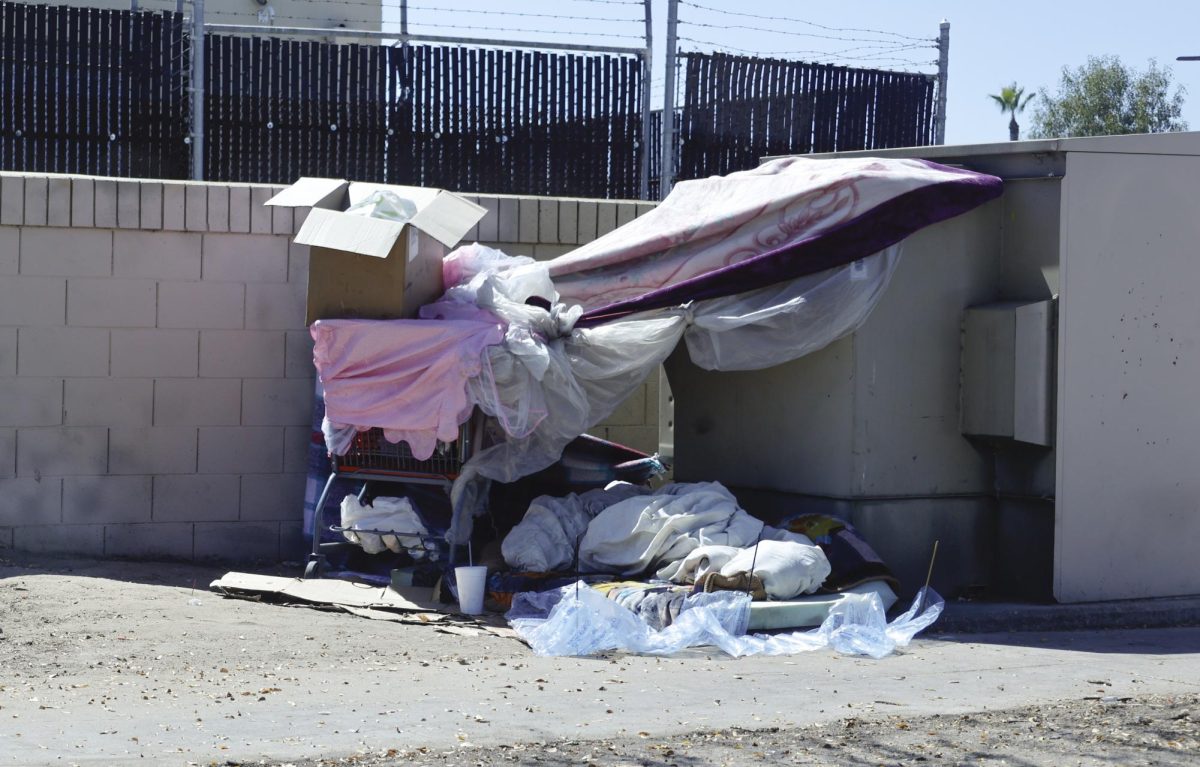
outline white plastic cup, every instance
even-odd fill
[[[487,566],[461,566],[455,568],[456,580],[459,599],[460,612],[469,615],[476,615],[483,613],[483,603],[486,586]]]

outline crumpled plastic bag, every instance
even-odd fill
[[[415,560],[436,559],[436,553],[426,549],[423,536],[427,536],[429,532],[409,499],[396,497],[375,497],[369,506],[361,504],[356,495],[346,495],[341,504],[341,527],[348,528],[342,533],[348,541],[360,545],[367,554],[377,554],[387,550],[397,553],[407,551]],[[362,532],[364,530],[392,531],[396,534],[382,534]]]
[[[362,200],[348,207],[344,213],[388,220],[403,224],[411,220],[418,213],[415,203],[391,191],[383,190],[378,190],[371,193]]]
[[[746,593],[729,591],[689,595],[677,619],[660,632],[651,628],[634,613],[580,581],[557,591],[517,594],[507,615],[510,625],[538,656],[582,656],[613,650],[664,656],[696,646],[715,646],[732,656],[796,654],[828,647],[844,654],[882,658],[909,644],[913,637],[936,621],[945,606],[941,597],[929,587],[921,589],[909,610],[889,623],[877,594],[848,594],[832,608],[822,625],[815,630],[767,635],[746,635],[751,601]]]
[[[458,248],[443,258],[443,284],[451,289],[461,286],[469,286],[479,275],[491,272],[502,272],[518,267],[529,266],[535,263],[535,259],[524,256],[510,256],[501,251],[475,242]]]

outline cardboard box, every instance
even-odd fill
[[[267,201],[267,205],[311,208],[294,242],[311,246],[306,314],[307,325],[319,319],[392,319],[414,317],[419,307],[442,295],[442,260],[448,249],[454,247],[485,214],[487,210],[461,197],[441,190],[318,178],[303,178]],[[413,204],[416,213],[406,223],[345,212],[377,191],[390,191]]]

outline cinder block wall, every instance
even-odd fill
[[[0,174],[0,547],[40,552],[159,558],[287,559],[300,557],[302,504],[314,374],[304,316],[307,248],[289,243],[305,212],[261,206],[278,189],[262,186]],[[651,203],[482,197],[489,214],[469,236],[507,251],[546,259],[582,244],[651,208]],[[597,434],[653,451],[657,443],[657,378],[632,397]]]

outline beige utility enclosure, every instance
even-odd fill
[[[769,370],[734,373],[702,372],[677,353],[666,365],[675,400],[662,411],[667,443],[673,439],[677,480],[722,480],[748,508],[769,518],[807,512],[837,513],[859,527],[911,592],[925,579],[934,540],[941,541],[933,582],[947,597],[976,595],[1074,602],[1200,594],[1200,405],[1200,313],[1195,294],[1200,281],[1200,133],[1178,133],[874,151],[871,155],[915,157],[994,174],[1006,182],[1002,198],[906,239],[896,274],[872,315],[858,331],[807,357]]]

